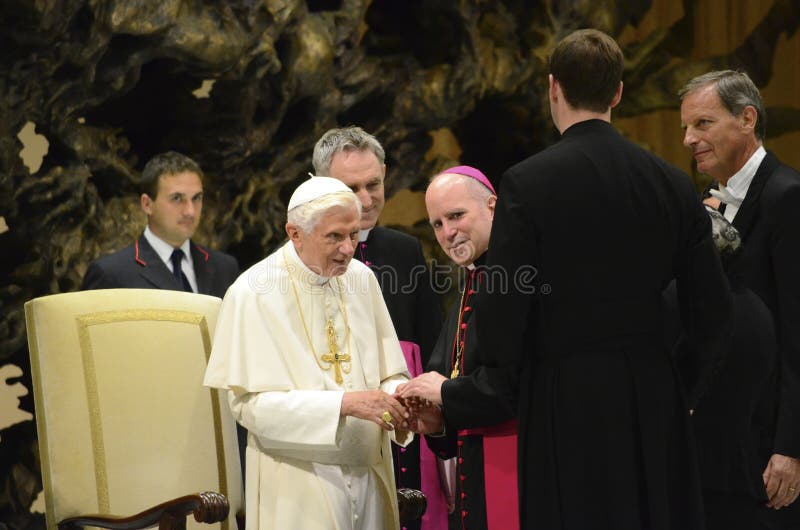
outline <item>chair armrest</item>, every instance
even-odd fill
[[[405,524],[419,520],[425,513],[427,506],[427,501],[425,495],[419,490],[407,488],[399,488],[397,493],[400,523]]]
[[[222,521],[229,515],[229,502],[224,495],[214,492],[200,492],[171,500],[134,515],[126,517],[99,515],[86,515],[67,518],[58,523],[59,530],[74,530],[89,526],[104,528],[112,530],[138,530],[158,525],[161,530],[182,530],[186,528],[186,517],[193,512],[196,521],[202,523],[214,523]]]

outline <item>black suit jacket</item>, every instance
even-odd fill
[[[558,143],[509,169],[502,177],[486,265],[495,275],[505,271],[508,282],[482,296],[476,322],[481,359],[498,392],[506,392],[518,403],[521,528],[597,529],[602,528],[651,528],[655,530],[687,530],[703,528],[702,504],[687,411],[668,353],[662,343],[662,290],[676,277],[681,313],[690,336],[703,350],[720,351],[732,310],[731,296],[711,234],[710,222],[688,176],[620,135],[607,121],[587,120],[570,126]]]
[[[744,282],[766,303],[773,315],[778,341],[778,359],[770,390],[765,394],[756,418],[756,428],[760,429],[764,454],[777,453],[798,458],[800,454],[800,275],[797,268],[800,263],[800,173],[782,163],[769,151],[755,174],[744,200],[732,223],[739,230],[748,266]]]
[[[692,406],[695,411],[692,415],[702,486],[718,495],[723,492],[734,493],[738,502],[741,495],[746,495],[759,502],[766,501],[767,497],[762,475],[764,464],[758,450],[759,436],[753,425],[756,409],[773,370],[777,348],[772,316],[764,302],[752,291],[744,286],[737,269],[747,270],[740,255],[730,275],[734,306],[734,315],[732,331],[726,342],[724,358],[715,364],[712,379],[700,382],[701,364],[706,356],[679,338],[681,325],[677,321],[677,299],[673,283],[665,293],[667,309],[664,321],[668,324],[667,347],[672,348],[677,370],[690,395],[697,396]],[[718,510],[717,505],[706,505],[707,510]]]
[[[369,266],[376,275],[399,340],[417,343],[420,347],[423,367],[427,364],[440,329],[442,317],[438,297],[433,291],[429,272],[420,242],[412,236],[389,228],[377,226],[371,230],[365,245],[360,244],[355,253],[355,257]]]
[[[90,264],[84,277],[81,289],[132,288],[145,288],[175,290],[183,290],[182,287],[142,234],[135,243],[112,254],[101,258]],[[191,241],[191,253],[199,293],[222,297],[238,275],[239,267],[236,259],[228,254],[204,248]]]

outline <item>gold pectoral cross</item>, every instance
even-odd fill
[[[333,365],[335,372],[335,380],[338,385],[343,383],[341,363],[350,362],[351,356],[346,353],[342,353],[338,351],[336,335],[332,320],[328,319],[326,325],[328,340],[329,353],[320,356],[322,361]],[[347,369],[345,373],[350,372]]]

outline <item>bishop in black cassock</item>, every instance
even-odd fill
[[[455,510],[450,519],[450,527],[459,530],[514,530],[519,528],[518,513],[516,459],[517,427],[511,407],[487,385],[480,366],[474,322],[480,315],[480,293],[493,282],[503,280],[490,274],[484,266],[496,196],[492,185],[481,171],[468,166],[458,166],[444,171],[433,179],[426,193],[426,203],[431,224],[442,248],[460,268],[463,276],[459,300],[450,310],[427,369],[432,370],[400,388],[401,395],[424,398],[442,407],[445,425],[441,435],[427,437],[428,446],[442,459],[455,458]]]

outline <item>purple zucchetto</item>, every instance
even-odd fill
[[[474,167],[462,165],[449,168],[440,172],[439,175],[444,174],[457,174],[469,177],[475,179],[491,191],[492,194],[496,195],[496,191],[491,183],[484,173]]]

